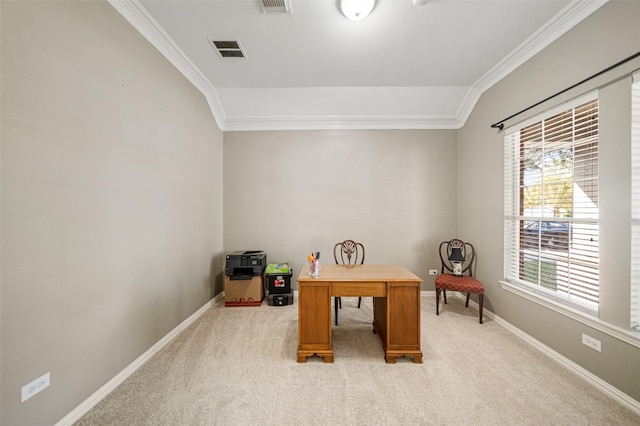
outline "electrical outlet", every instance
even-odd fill
[[[599,352],[602,352],[601,341],[598,340],[594,338],[583,333],[582,336],[582,343],[587,346]]]
[[[50,372],[47,373],[21,388],[21,403],[24,402],[46,388],[50,385]]]
[[[437,269],[430,269],[429,271],[429,275],[432,276],[437,276],[438,274],[438,273]]]

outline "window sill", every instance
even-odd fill
[[[499,281],[503,289],[561,314],[631,345],[640,348],[640,333],[627,330],[621,328],[602,321],[596,317],[543,296],[527,289],[520,285],[513,284],[505,281]]]

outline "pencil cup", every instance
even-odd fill
[[[315,259],[313,260],[308,261],[308,266],[309,270],[308,274],[312,276],[316,277],[319,275],[320,269],[320,264],[319,260]]]

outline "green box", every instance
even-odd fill
[[[290,272],[290,266],[289,262],[285,262],[287,263],[269,264],[267,265],[266,272],[268,274],[289,274]]]

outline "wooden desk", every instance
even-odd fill
[[[373,331],[380,336],[387,363],[395,363],[396,358],[405,355],[413,359],[413,363],[422,363],[422,353],[420,349],[420,289],[421,279],[400,265],[345,265],[323,264],[318,278],[309,276],[306,265],[302,267],[298,279],[298,362],[306,362],[307,357],[317,355],[324,358],[325,363],[333,362],[331,297],[340,296],[365,296],[374,298],[373,305],[374,316]]]

